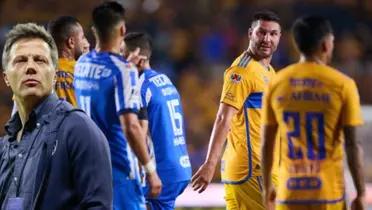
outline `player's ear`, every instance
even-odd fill
[[[7,75],[4,71],[3,73],[3,77],[6,85],[8,88],[10,85],[8,80]]]
[[[124,37],[126,32],[126,28],[124,24],[123,23],[120,27],[120,35]]]
[[[251,26],[248,30],[248,39],[250,39],[252,35],[253,31],[253,30]]]
[[[73,37],[68,37],[67,40],[67,47],[71,49],[74,48],[75,44],[75,41]]]
[[[97,31],[93,25],[91,28],[91,30],[93,34],[96,39],[97,41],[98,39],[98,35]]]
[[[93,34],[96,34],[96,31],[94,27],[92,25],[91,30]]]
[[[328,47],[326,39],[323,39],[320,45],[320,49],[322,53],[328,52],[329,48],[328,50],[329,47]]]

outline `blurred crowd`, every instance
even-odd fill
[[[167,74],[177,86],[181,94],[184,108],[189,150],[193,168],[196,169],[204,159],[209,140],[209,136],[218,106],[224,70],[231,64],[232,60],[245,50],[247,46],[247,33],[250,23],[250,18],[253,12],[259,9],[272,9],[281,16],[283,29],[281,41],[272,63],[275,68],[279,69],[298,59],[298,55],[293,45],[290,33],[290,26],[295,18],[304,14],[317,14],[329,18],[335,30],[335,52],[333,65],[356,80],[363,104],[372,104],[372,92],[369,83],[372,79],[372,0],[305,0],[301,1],[291,0],[176,0],[120,0],[127,9],[127,31],[145,31],[153,37],[154,53],[152,59],[153,67],[158,70]],[[93,7],[102,0],[64,0],[0,0],[0,47],[1,51],[6,32],[16,23],[30,21],[46,24],[49,20],[61,15],[74,15],[82,22],[92,46],[94,46],[93,39],[90,29],[90,14]],[[0,134],[3,134],[3,126],[10,113],[12,104],[10,91],[5,87],[4,82],[0,81]],[[370,139],[371,135],[366,129],[364,139]],[[372,170],[370,174],[372,181]]]

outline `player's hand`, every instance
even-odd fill
[[[154,198],[160,195],[162,187],[162,183],[157,173],[155,172],[151,172],[153,173],[146,174],[146,178],[149,185],[149,196],[152,198]]]
[[[364,198],[363,196],[359,196],[355,198],[351,203],[351,210],[363,210],[365,209],[364,204]]]
[[[132,63],[138,67],[142,66],[144,62],[145,61],[147,60],[147,56],[142,55],[138,54],[140,53],[140,48],[137,47],[134,51],[130,52],[127,58],[127,61]]]
[[[275,206],[276,192],[274,187],[270,187],[269,190],[263,192],[265,193],[263,193],[264,203],[265,205],[267,210],[275,210]]]
[[[194,191],[199,191],[197,192],[202,193],[207,187],[211,181],[213,177],[215,169],[215,166],[210,165],[212,164],[204,163],[193,176],[192,179],[192,187]]]

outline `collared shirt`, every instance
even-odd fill
[[[37,201],[36,210],[90,209],[101,210],[112,209],[112,185],[111,164],[107,140],[104,135],[89,117],[84,113],[79,111],[65,112],[61,110],[72,110],[71,105],[58,99],[56,95],[51,94],[33,110],[24,128],[23,134],[19,142],[16,141],[17,132],[21,129],[21,123],[17,112],[7,124],[6,129],[7,135],[3,143],[0,164],[0,200],[1,210],[4,210],[10,198],[19,197],[24,199],[24,209],[31,210]],[[52,157],[46,162],[48,151],[51,151]],[[48,150],[50,143],[54,149]],[[56,119],[64,119],[63,122]],[[45,174],[47,178],[42,178]]]
[[[42,141],[34,141],[39,131],[40,123],[42,120],[44,115],[49,112],[50,104],[55,96],[51,95],[34,109],[30,114],[29,118],[24,127],[22,136],[19,142],[17,142],[17,133],[21,130],[22,124],[18,112],[15,113],[5,127],[6,132],[9,137],[9,144],[5,145],[3,149],[2,158],[0,162],[0,191],[1,189],[0,198],[0,203],[5,204],[6,199],[14,197],[21,197],[25,198],[25,206],[30,208],[32,196],[28,196],[34,192],[34,186],[32,186],[35,180],[37,172],[36,168],[40,158]],[[28,174],[26,179],[22,174]]]

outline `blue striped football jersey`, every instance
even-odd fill
[[[140,87],[142,103],[143,107],[147,109],[148,120],[149,124],[149,131],[152,141],[153,151],[156,159],[157,171],[161,179],[164,184],[190,180],[191,176],[191,167],[186,145],[185,130],[182,106],[180,96],[176,88],[167,76],[150,69],[146,69],[140,76]]]
[[[81,108],[92,118],[108,139],[111,155],[113,170],[123,172],[125,176],[118,176],[113,174],[114,178],[119,177],[125,178],[127,175],[131,178],[139,180],[140,176],[138,166],[138,161],[129,146],[120,123],[119,116],[129,112],[137,113],[140,108],[140,101],[138,77],[138,71],[133,65],[129,63],[121,56],[113,53],[92,51],[80,57],[75,66],[74,84],[76,97],[78,105]]]

